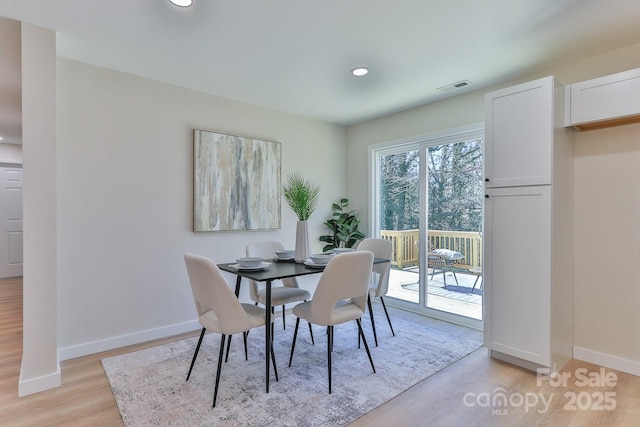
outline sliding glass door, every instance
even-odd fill
[[[390,280],[389,296],[406,302],[418,304],[421,300],[419,258],[420,195],[420,152],[418,146],[412,147],[403,147],[399,150],[392,149],[381,153],[378,157],[377,189],[376,193],[378,212],[377,232],[380,237],[391,240],[393,245],[392,264],[392,272]]]
[[[477,138],[423,147],[427,162],[426,174],[427,190],[426,217],[426,236],[427,244],[421,250],[424,255],[420,258],[426,270],[426,307],[478,320],[482,320],[482,290],[477,281],[480,264],[481,249],[483,192],[482,177],[482,140]]]
[[[482,128],[469,131],[420,140],[413,143],[386,147],[373,150],[372,176],[374,185],[372,211],[374,234],[393,242],[392,269],[388,294],[395,304],[460,323],[481,327],[482,311],[482,190]]]

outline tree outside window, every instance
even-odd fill
[[[474,139],[450,144],[433,146],[427,149],[429,229],[436,230],[477,231],[481,230],[482,220],[482,139]],[[419,228],[419,150],[414,150],[401,153],[382,156],[380,160],[381,170],[381,230],[410,230]]]

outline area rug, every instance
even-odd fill
[[[264,328],[254,329],[249,335],[249,360],[245,361],[241,335],[233,338],[228,364],[224,362],[216,408],[211,408],[220,334],[206,334],[189,382],[185,381],[197,337],[101,360],[124,423],[127,427],[140,426],[338,426],[345,425],[394,397],[418,382],[447,367],[480,347],[480,342],[454,336],[399,318],[392,318],[396,335],[392,336],[381,312],[377,326],[379,346],[375,348],[368,318],[363,318],[363,324],[377,372],[373,374],[364,348],[358,348],[356,323],[352,322],[335,327],[334,337],[332,394],[328,394],[325,328],[314,326],[315,345],[311,345],[307,324],[301,324],[292,365],[287,367],[293,331],[294,316],[287,315],[287,328],[283,331],[281,322],[276,322],[274,346],[279,376],[277,383],[272,372],[269,394],[265,393]]]

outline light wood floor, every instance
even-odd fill
[[[598,366],[574,360],[562,371],[571,375],[565,387],[552,385],[547,380],[538,386],[535,374],[488,358],[485,349],[481,349],[425,380],[373,411],[354,422],[350,426],[538,426],[625,426],[640,425],[640,377],[606,369],[618,378],[613,386],[581,386],[576,384],[578,369],[584,369],[587,376],[601,374]],[[22,283],[20,279],[6,279],[0,282],[0,426],[124,426],[100,362],[101,358],[124,353],[196,335],[191,333],[62,362],[62,387],[21,398],[17,398],[22,346]],[[409,317],[430,327],[470,338],[481,339],[479,332],[392,309],[391,315]],[[485,398],[502,393],[512,402],[508,407],[487,406]],[[520,396],[534,403],[534,397],[552,402],[547,411],[541,399],[535,407],[528,408],[520,404]],[[615,402],[615,410],[577,409],[581,407],[590,408],[599,402],[603,406]],[[574,394],[577,398],[575,403],[576,409],[565,408]],[[379,312],[380,328],[386,327],[383,314]],[[599,399],[605,392],[614,393],[605,400]]]

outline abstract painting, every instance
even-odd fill
[[[281,223],[281,143],[206,131],[195,129],[194,134],[194,231],[218,231],[280,229]]]

